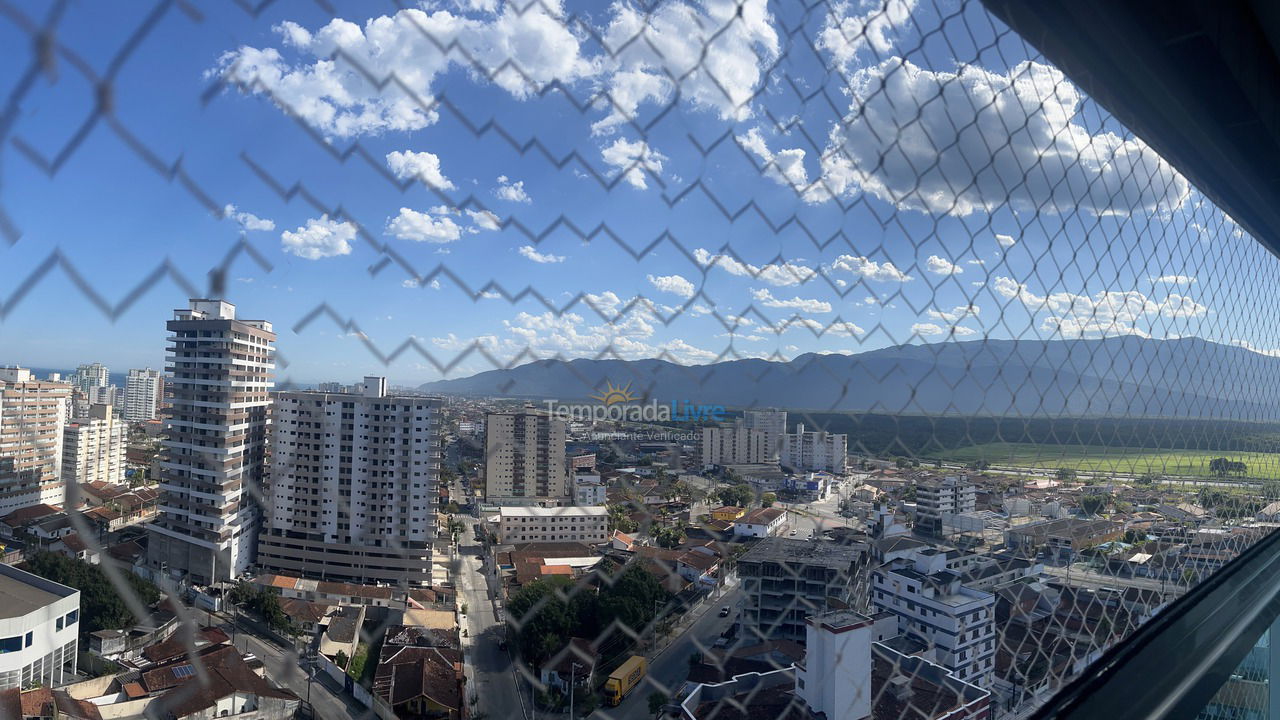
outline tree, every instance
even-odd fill
[[[743,483],[729,486],[720,489],[717,494],[721,504],[729,506],[744,507],[748,507],[754,498],[754,492],[750,485]]]
[[[767,492],[762,495],[761,502],[761,506],[765,508],[770,508],[777,500],[777,494],[772,492]]]
[[[986,471],[990,467],[990,463],[986,459],[981,459],[970,462],[966,467],[970,470],[980,472]]]
[[[667,696],[660,692],[654,691],[647,698],[649,713],[656,717],[660,712],[668,700]]]
[[[80,590],[81,621],[79,630],[83,634],[104,630],[116,630],[131,626],[138,621],[123,600],[124,593],[130,593],[145,606],[153,604],[160,599],[160,591],[155,585],[129,572],[119,573],[127,587],[119,588],[109,579],[101,567],[47,551],[39,551],[25,562],[25,569],[34,574],[60,584]]]
[[[653,530],[653,535],[656,542],[660,547],[667,548],[674,548],[679,546],[686,537],[682,529],[677,527],[660,527]]]
[[[335,656],[333,663],[344,670],[348,667],[349,659],[344,650],[339,650]]]
[[[1234,461],[1224,457],[1219,457],[1210,461],[1209,466],[1209,470],[1214,474],[1220,476],[1224,476],[1228,474],[1235,474],[1242,475],[1247,472],[1247,466],[1244,462]]]
[[[1106,496],[1099,494],[1088,494],[1082,496],[1080,500],[1081,509],[1088,515],[1094,515],[1106,505]]]
[[[1136,484],[1148,486],[1162,482],[1164,478],[1159,474],[1152,472],[1145,472],[1135,480]]]
[[[607,506],[608,520],[608,527],[611,531],[616,530],[625,533],[635,532],[638,528],[637,523],[631,519],[629,509],[624,505],[614,504]]]
[[[1060,482],[1067,483],[1076,481],[1077,475],[1077,471],[1071,468],[1061,467],[1056,470],[1055,475],[1056,479]]]

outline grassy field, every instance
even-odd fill
[[[1135,474],[1151,472],[1159,474],[1212,477],[1209,467],[1211,459],[1222,457],[1245,463],[1248,471],[1241,477],[1256,479],[1280,479],[1280,454],[1264,453],[1216,452],[1185,450],[1157,450],[1138,448],[1002,443],[989,443],[933,454],[929,457],[947,461],[968,463],[983,459],[993,465],[1035,468],[1070,468],[1079,472]]]

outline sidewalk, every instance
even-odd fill
[[[736,574],[726,579],[724,586],[716,591],[703,597],[695,606],[683,614],[664,636],[660,646],[645,653],[651,664],[661,655],[698,621],[709,610],[717,604],[714,600],[725,595],[738,585],[739,580]]]

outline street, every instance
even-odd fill
[[[468,634],[463,639],[464,647],[469,651],[472,675],[467,684],[467,702],[478,695],[479,703],[475,711],[497,720],[509,720],[526,717],[527,698],[520,693],[515,669],[508,651],[500,649],[499,644],[505,634],[505,624],[496,617],[488,589],[487,569],[481,563],[483,548],[475,538],[468,523],[467,529],[460,534],[459,551],[459,564],[455,584],[468,610],[463,622]]]
[[[647,720],[652,717],[648,707],[648,696],[655,691],[671,698],[689,675],[689,657],[712,647],[721,634],[732,624],[738,613],[743,597],[740,583],[719,598],[709,601],[705,612],[667,648],[650,659],[648,673],[645,678],[624,700],[617,708],[602,707],[590,716],[598,720]],[[728,606],[733,610],[728,617],[719,617],[719,608]]]
[[[308,693],[307,670],[300,665],[296,651],[290,648],[283,648],[268,640],[262,639],[252,634],[242,626],[234,627],[229,617],[222,615],[210,615],[206,613],[212,624],[227,633],[241,651],[255,654],[266,666],[268,679],[289,690],[311,704],[315,712],[315,716],[321,720],[342,720],[346,718],[374,718],[373,711],[354,701],[337,683],[322,672],[317,672]]]

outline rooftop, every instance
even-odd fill
[[[845,544],[786,538],[766,538],[758,542],[740,558],[739,562],[778,562],[809,565],[818,565],[846,571],[851,562],[855,562],[867,549],[859,543]]]
[[[0,565],[0,619],[21,617],[38,610],[80,591],[61,585],[8,565]]]
[[[549,508],[518,506],[501,506],[500,511],[502,517],[555,517],[562,516],[569,517],[586,515],[591,516],[606,516],[608,512],[605,506],[590,506]]]

